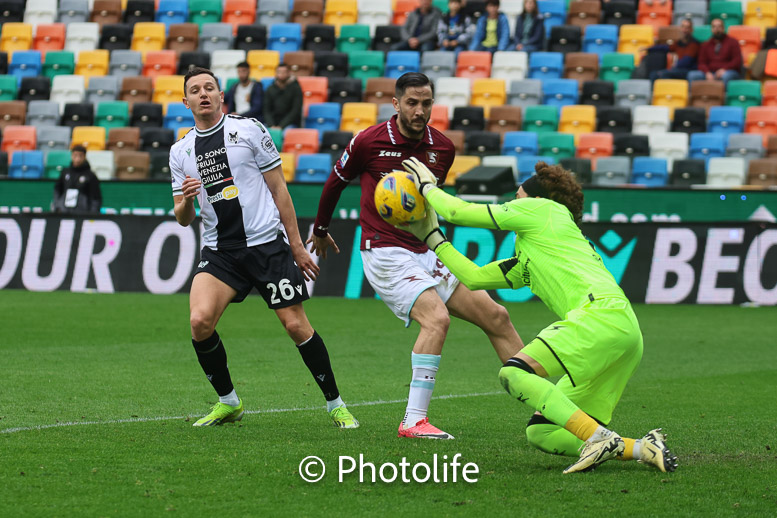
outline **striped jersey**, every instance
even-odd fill
[[[173,195],[182,195],[182,185],[187,175],[200,180],[203,184],[198,197],[204,229],[203,245],[213,249],[232,249],[253,246],[274,240],[281,228],[280,216],[263,175],[281,164],[281,160],[269,133],[259,120],[232,115],[224,115],[216,125],[206,130],[193,129],[173,145],[170,152],[170,165]]]

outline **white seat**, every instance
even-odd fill
[[[102,150],[94,151],[87,151],[86,158],[92,170],[100,180],[112,180],[115,176],[115,168],[114,155],[113,151],[106,151]]]
[[[435,83],[435,102],[449,107],[449,116],[452,117],[454,108],[461,107],[469,105],[471,89],[471,81],[469,78],[443,77],[437,79]]]
[[[510,28],[510,34],[514,34],[518,15],[523,14],[523,6],[524,0],[502,0],[500,3],[500,11],[506,15]]]
[[[66,26],[66,37],[64,50],[73,52],[77,55],[80,51],[87,50],[94,50],[98,47],[100,27],[98,23],[88,22],[82,23],[71,23]]]
[[[371,36],[374,36],[376,27],[382,25],[392,25],[393,12],[391,0],[358,0],[358,16],[357,23],[369,26]]]
[[[60,115],[63,111],[64,105],[68,103],[79,103],[83,102],[85,94],[85,84],[84,77],[79,75],[58,75],[53,77],[50,96],[50,100],[59,103]]]
[[[689,145],[689,137],[687,133],[677,132],[669,132],[667,133],[655,133],[649,135],[649,140],[651,152],[651,157],[658,158],[663,158],[667,160],[668,171],[672,169],[673,161],[687,158]]]
[[[219,79],[223,89],[228,79],[237,78],[237,72],[236,68],[237,64],[246,60],[246,50],[215,50],[212,54],[212,63],[211,70]]]
[[[665,133],[669,131],[670,123],[669,107],[663,106],[642,105],[640,106],[635,106],[633,112],[633,120],[632,133],[636,134],[647,135]]]
[[[746,174],[746,159],[737,157],[714,157],[709,159],[707,175],[707,186],[722,187],[738,187],[745,184]]]
[[[50,24],[55,22],[57,17],[57,0],[28,0],[26,6],[24,14],[24,23],[27,23],[33,26],[33,31],[40,24]]]
[[[519,179],[518,160],[518,156],[494,155],[491,155],[482,157],[481,165],[486,166],[502,166],[511,168],[516,181],[517,183]]]
[[[491,78],[510,80],[521,80],[525,79],[528,68],[528,53],[520,51],[498,51],[493,54]]]

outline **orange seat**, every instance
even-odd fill
[[[317,129],[299,128],[292,128],[285,131],[282,146],[282,152],[289,152],[299,154],[309,154],[318,153],[319,149],[319,133]]]
[[[671,25],[673,14],[673,7],[672,0],[668,0],[663,4],[658,1],[654,1],[652,5],[648,5],[645,0],[640,0],[638,7],[637,20],[637,24],[649,26],[653,27],[656,35],[659,27]]]
[[[0,150],[9,153],[9,158],[11,153],[15,151],[32,151],[36,149],[37,141],[35,126],[18,126],[10,125],[5,127],[3,133],[2,142],[0,145]]]
[[[419,7],[419,0],[396,0],[394,8],[392,21],[393,25],[404,25],[407,15],[414,10]]]
[[[765,148],[768,142],[768,136],[777,134],[777,107],[771,106],[752,106],[747,109],[745,124],[745,133],[761,134],[763,138]]]
[[[145,60],[143,67],[143,76],[154,77],[169,75],[175,75],[177,70],[177,53],[173,50],[161,50],[159,51],[150,51],[146,53]]]
[[[608,157],[612,155],[613,149],[613,134],[605,132],[590,133],[580,134],[576,150],[576,158],[591,159],[592,167],[595,167],[596,159],[600,157]]]
[[[441,131],[445,131],[449,129],[450,122],[449,115],[449,110],[448,106],[440,104],[433,104],[430,118],[428,125],[433,127]]]
[[[490,52],[484,51],[463,51],[459,53],[456,68],[456,76],[474,79],[479,78],[489,78],[491,74],[491,66],[492,56]]]
[[[42,24],[37,26],[32,48],[41,51],[42,57],[45,60],[45,52],[49,50],[62,50],[64,46],[66,31],[65,25],[61,23],[54,23],[50,24]]]
[[[256,16],[256,9],[257,3],[251,0],[226,0],[222,18],[222,23],[229,23],[233,25],[233,34],[236,34],[238,25],[250,25],[254,23]]]
[[[764,106],[777,106],[777,80],[771,80],[763,82],[762,99],[761,104]]]
[[[761,50],[761,32],[759,27],[742,25],[736,25],[728,28],[727,32],[729,36],[738,41],[742,52],[742,57],[744,65],[749,65],[751,59],[757,52]]]
[[[328,99],[328,77],[308,76],[299,76],[297,80],[303,93],[303,105],[305,112],[308,105],[313,104],[325,103]]]

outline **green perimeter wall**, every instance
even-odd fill
[[[777,191],[746,190],[668,189],[620,188],[614,189],[586,188],[584,209],[586,221],[616,221],[620,222],[665,221],[738,221],[750,219],[756,211],[762,218],[777,217]],[[172,211],[172,196],[169,182],[132,182],[102,181],[103,205],[106,212],[162,215]],[[0,184],[0,212],[23,210],[48,211],[54,186],[54,180],[2,180]],[[315,217],[322,186],[318,184],[290,184],[289,187],[299,218]],[[351,185],[342,193],[335,218],[357,218],[360,192],[359,185]]]

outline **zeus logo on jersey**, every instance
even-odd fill
[[[403,153],[395,151],[380,150],[379,153],[379,157],[401,157]]]
[[[228,200],[238,197],[239,191],[237,187],[232,185],[226,187],[220,192],[212,196],[207,196],[207,201],[212,204],[219,201],[224,200]]]

